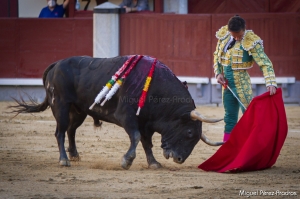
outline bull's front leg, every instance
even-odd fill
[[[130,145],[129,149],[123,157],[121,163],[122,168],[127,169],[129,169],[132,164],[132,163],[136,156],[136,148],[141,139],[141,135],[139,130],[138,119],[135,114],[135,110],[130,106],[122,103],[118,105],[117,109],[114,114],[115,119],[119,122],[121,126],[123,126],[130,139]]]
[[[130,132],[126,132],[129,134],[131,145],[130,143],[130,147],[126,154],[123,157],[121,163],[122,168],[127,169],[129,169],[131,167],[132,163],[136,156],[136,148],[141,138],[140,133],[140,132],[136,130],[137,131]]]
[[[154,132],[153,132],[149,134],[151,135],[145,134],[147,135],[142,135],[141,140],[143,146],[147,159],[148,164],[148,168],[153,169],[157,169],[162,167],[162,166],[159,162],[158,163],[154,157],[152,150],[153,145],[152,142],[152,136]]]

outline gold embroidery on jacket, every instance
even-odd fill
[[[235,70],[234,72],[233,70],[234,79],[234,83],[236,87],[236,91],[240,100],[246,108],[247,108],[250,103],[252,99],[252,90],[251,86],[250,77],[248,73],[244,70]]]
[[[249,51],[250,53],[251,51],[252,56],[255,61],[259,66],[260,67],[262,72],[265,79],[266,86],[270,86],[271,85],[277,87],[277,85],[276,81],[275,74],[272,63],[265,53],[261,45],[257,44],[254,48]]]
[[[262,47],[263,46],[263,42],[260,37],[255,34],[254,33],[252,30],[246,30],[244,36],[242,40],[242,46],[244,50],[248,51],[256,46],[256,44],[260,43]]]
[[[227,25],[223,26],[216,32],[216,35],[217,39],[222,40],[226,38],[229,34],[228,27]]]

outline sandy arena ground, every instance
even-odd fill
[[[14,115],[6,113],[6,106],[14,104],[10,102],[0,102],[0,198],[100,198],[145,198],[150,199],[157,198],[243,198],[247,195],[240,196],[240,191],[251,192],[261,191],[265,192],[296,192],[297,196],[251,196],[251,198],[300,198],[300,106],[286,106],[289,130],[288,135],[277,162],[272,168],[260,171],[239,173],[229,173],[223,174],[199,170],[197,166],[212,155],[219,148],[209,146],[200,141],[184,164],[180,165],[164,158],[162,152],[159,133],[153,136],[153,150],[156,158],[165,168],[155,170],[148,169],[145,155],[140,143],[137,149],[137,156],[130,170],[123,170],[120,165],[121,158],[129,146],[129,138],[123,129],[113,124],[103,123],[101,130],[94,129],[92,120],[89,116],[77,132],[77,147],[82,160],[78,162],[71,162],[72,167],[59,167],[58,162],[59,154],[56,140],[54,136],[56,124],[50,109],[33,115],[29,114],[21,114],[12,120],[9,119]],[[211,140],[221,141],[222,137],[223,121],[216,124],[203,124],[203,131]],[[223,117],[223,107],[207,106],[198,106],[199,112],[206,116],[216,118]],[[66,148],[68,143],[66,139]]]

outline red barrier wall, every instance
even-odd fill
[[[0,77],[41,77],[43,72],[48,65],[56,61],[70,56],[81,55],[85,55],[92,56],[93,26],[92,19],[26,19],[10,18],[8,19],[0,19],[0,64]]]
[[[181,15],[171,14],[147,14],[121,14],[120,19],[120,54],[146,54],[156,57],[170,67],[176,75],[208,77],[213,77],[212,62],[212,54],[215,49],[216,42],[215,33],[220,27],[226,24],[231,14],[208,15],[198,14]],[[70,56],[81,55],[93,56],[93,18],[39,19],[0,18],[0,78],[31,77],[40,77],[47,66],[53,62]],[[273,63],[277,77],[292,76],[300,81],[300,70],[298,70],[300,61],[300,14],[283,13],[277,14],[257,14],[246,14],[240,15],[247,20],[247,29],[253,29],[264,41],[265,50]],[[251,76],[262,76],[258,66],[249,70]]]
[[[211,52],[211,15],[206,15],[196,16],[192,15],[158,14],[131,14],[129,15],[122,15],[120,25],[121,34],[120,43],[120,55],[131,54],[147,54],[158,58],[174,71],[177,74],[189,76],[211,76],[211,54],[206,52]]]
[[[170,14],[131,14],[129,15],[121,15],[121,54],[137,54],[135,53],[149,54],[158,58],[171,68],[177,75],[213,77],[214,76],[212,68],[213,63],[212,59],[212,55],[215,50],[217,41],[215,34],[222,26],[226,25],[232,14],[205,15],[205,14],[174,15]],[[282,13],[272,14],[257,13],[253,14],[244,14],[240,15],[246,20],[246,28],[252,30],[263,39],[265,51],[273,63],[275,70],[276,76],[280,77],[289,76],[295,77],[300,81],[300,72],[297,67],[300,62],[300,14],[294,13]],[[262,76],[260,69],[256,64],[249,72],[251,76]]]

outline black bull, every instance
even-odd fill
[[[149,168],[158,168],[162,166],[154,157],[152,151],[152,137],[155,132],[160,132],[163,151],[165,158],[172,158],[175,163],[183,163],[191,153],[194,147],[201,138],[204,142],[210,145],[219,145],[223,143],[214,143],[205,138],[202,132],[202,122],[217,122],[221,119],[207,119],[195,111],[195,106],[192,97],[186,88],[172,72],[169,68],[162,63],[157,61],[150,86],[146,98],[145,104],[138,115],[136,115],[139,99],[143,90],[146,78],[154,59],[148,56],[144,56],[132,70],[120,88],[113,97],[102,106],[98,103],[90,110],[89,108],[94,102],[95,97],[130,56],[123,56],[112,58],[95,58],[78,56],[64,59],[50,65],[45,71],[43,77],[43,82],[46,92],[46,96],[44,100],[40,105],[31,100],[31,105],[23,101],[16,100],[18,105],[10,107],[15,108],[14,112],[21,113],[40,112],[45,110],[50,106],[57,123],[55,134],[57,140],[60,155],[59,160],[59,164],[63,166],[71,166],[64,146],[65,140],[65,132],[67,131],[69,146],[68,150],[70,160],[79,160],[79,155],[76,148],[75,137],[76,130],[83,122],[88,115],[94,118],[94,126],[101,126],[100,120],[112,123],[124,128],[130,139],[130,145],[129,149],[123,157],[120,165],[125,169],[129,169],[136,156],[136,148],[140,140],[145,151]]]

